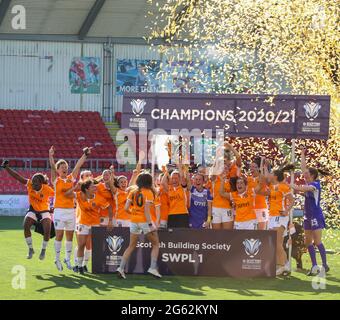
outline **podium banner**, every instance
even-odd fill
[[[159,231],[160,249],[158,264],[161,275],[208,276],[253,277],[275,277],[276,263],[276,231],[228,230],[209,230],[175,229],[171,231]],[[122,256],[129,243],[129,228],[118,227],[108,232],[106,227],[92,227],[92,273],[114,273],[121,262]],[[141,234],[137,246],[127,265],[128,273],[141,274],[146,274],[150,264],[151,243]]]
[[[211,130],[213,137],[220,129],[226,134],[231,136],[248,137],[289,138],[327,139],[329,134],[330,100],[330,96],[310,95],[277,95],[273,96],[249,94],[202,94],[194,93],[190,94],[146,93],[125,94],[123,100],[122,128],[136,131],[145,130],[162,129],[168,134],[176,134],[171,131],[185,128],[189,130],[198,129],[202,131]]]

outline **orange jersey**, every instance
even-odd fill
[[[240,167],[238,167],[235,161],[234,161],[231,166],[227,175],[228,180],[229,179],[235,177],[239,177],[241,173],[241,171]]]
[[[231,209],[231,204],[229,200],[221,196],[219,191],[220,189],[221,184],[221,180],[219,176],[217,176],[215,181],[213,182],[212,183],[212,195],[213,197],[212,206],[218,208],[222,208]],[[230,184],[229,182],[225,182],[224,187],[225,192],[229,192],[228,193],[231,191]]]
[[[111,190],[106,188],[105,183],[101,183],[97,185],[97,194],[99,195],[108,201],[113,209],[114,207],[114,203],[112,194]],[[100,212],[100,216],[103,217],[108,217],[109,215],[108,209],[107,208],[105,209],[101,209]]]
[[[129,193],[128,198],[131,202],[131,222],[136,223],[146,223],[147,221],[145,214],[145,205],[148,201],[153,207],[154,197],[153,193],[151,190],[142,188],[139,192],[139,190],[134,190]]]
[[[74,198],[72,197],[67,197],[66,198],[65,193],[73,187],[75,180],[71,173],[70,175],[69,175],[65,178],[67,179],[62,179],[61,177],[57,177],[54,183],[55,196],[54,203],[54,207],[57,208],[65,208],[69,209],[74,208]]]
[[[156,210],[157,206],[159,209],[161,205],[160,198],[160,196],[158,195],[159,196],[155,196],[153,205],[151,206],[150,211],[152,221],[155,222],[157,221],[157,217]]]
[[[212,195],[213,191],[212,192],[213,188],[212,190],[213,187],[213,184],[211,180],[210,179],[204,184],[204,188],[208,189]]]
[[[267,209],[268,205],[267,207],[266,197],[262,195],[256,194],[255,199],[255,209]],[[259,182],[258,178],[248,177],[247,179],[248,189],[253,189],[253,190],[258,186]],[[261,189],[262,190],[265,188]]]
[[[254,200],[255,196],[252,189],[248,189],[246,192],[241,195],[237,192],[232,192],[231,194],[231,198],[233,202],[235,205],[235,221],[238,222],[243,222],[256,219],[256,215],[254,209]]]
[[[114,196],[115,207],[115,211],[116,219],[123,220],[130,220],[130,216],[128,212],[125,211],[125,207],[126,201],[128,197],[128,192],[122,190],[120,189],[118,187]]]
[[[166,221],[168,220],[169,208],[169,201],[167,193],[166,194],[161,186],[160,193],[159,197],[160,199],[161,220]]]
[[[281,211],[285,210],[286,205],[285,200],[286,196],[291,192],[289,185],[285,183],[281,183],[274,185],[270,185],[269,190],[270,188],[269,208],[269,212],[270,216],[279,216]]]
[[[183,186],[175,187],[169,185],[168,197],[169,199],[169,215],[178,214],[184,214],[188,213],[188,194],[187,190],[182,187]]]
[[[77,192],[76,195],[78,216],[79,220],[78,223],[81,224],[90,226],[95,225],[100,225],[100,211],[107,208],[111,204],[107,200],[96,193],[94,199],[83,199],[81,192]]]
[[[39,212],[44,211],[48,211],[50,207],[49,198],[53,197],[54,195],[54,191],[51,187],[46,184],[42,184],[42,186],[40,190],[39,191],[35,191],[32,186],[32,181],[29,179],[27,182],[27,188],[30,206],[32,207],[34,211]]]

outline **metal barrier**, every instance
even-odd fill
[[[10,159],[10,165],[16,168],[20,168],[24,170],[31,170],[35,169],[46,170],[50,169],[49,162],[49,158],[24,158],[14,157]],[[99,171],[105,169],[109,169],[110,165],[114,165],[115,171],[120,172],[126,171],[126,166],[118,163],[116,159],[111,159],[103,158],[97,159],[88,159],[84,164],[82,168],[91,170],[92,171]],[[78,160],[79,159],[73,158],[62,158],[66,160],[71,168],[75,166]],[[22,162],[24,166],[13,164],[16,162]]]

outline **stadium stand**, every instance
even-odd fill
[[[94,147],[91,158],[98,159],[98,168],[102,168],[107,167],[110,163],[110,159],[115,159],[116,147],[107,129],[98,112],[62,111],[58,112],[39,110],[8,110],[0,109],[0,157],[12,159],[10,165],[16,167],[23,168],[27,168],[27,161],[30,161],[29,168],[47,168],[48,151],[51,145],[54,145],[56,149],[56,158],[77,159],[81,154],[82,147],[90,146]],[[90,166],[87,162],[83,167]]]
[[[120,126],[121,124],[122,113],[120,112],[116,112],[115,115],[115,121],[117,121]]]

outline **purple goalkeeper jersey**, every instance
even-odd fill
[[[321,189],[320,182],[321,181],[317,180],[313,182],[308,184],[308,186],[312,186],[316,189],[314,191],[310,191],[305,193],[304,216],[305,219],[309,219],[318,218],[323,216],[322,210],[320,205],[321,195]]]
[[[194,187],[192,187],[190,191],[190,197],[189,220],[189,224],[191,228],[203,228],[203,223],[207,220],[208,210],[208,201],[212,201],[212,199],[213,199],[209,190],[205,188],[200,192]]]

